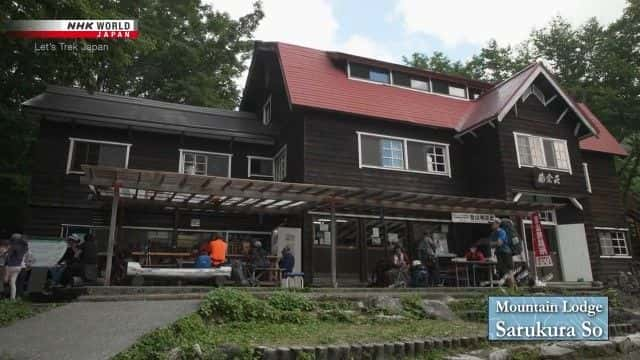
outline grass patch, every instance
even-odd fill
[[[20,300],[13,301],[6,299],[0,300],[0,327],[4,327],[12,324],[13,322],[33,316],[39,313],[47,311],[59,305],[60,304],[35,304],[31,302]],[[0,360],[3,359],[0,355]]]
[[[196,343],[200,345],[205,353],[214,353],[217,348],[224,346],[237,347],[243,351],[256,346],[292,346],[353,343],[358,342],[389,342],[416,339],[423,339],[430,336],[445,337],[479,335],[483,333],[484,326],[458,321],[426,320],[409,320],[379,323],[360,323],[313,320],[303,324],[287,323],[246,322],[218,324],[208,324],[196,313],[176,322],[170,327],[157,330],[143,338],[130,349],[116,357],[117,360],[147,359],[162,359],[168,350],[178,347],[189,350]]]
[[[34,315],[38,312],[31,303],[19,300],[15,301],[8,300],[0,300],[0,327],[5,327],[18,320],[30,317]]]
[[[234,349],[235,358],[251,358],[250,349],[259,346],[291,346],[345,344],[360,342],[388,342],[439,337],[471,336],[484,334],[486,326],[477,323],[424,319],[418,315],[418,299],[407,297],[402,300],[406,318],[395,321],[382,321],[371,314],[356,309],[345,302],[332,302],[327,304],[310,300],[299,293],[291,292],[277,292],[266,299],[259,299],[247,292],[227,289],[217,289],[208,294],[199,311],[180,320],[168,327],[159,329],[145,336],[131,348],[115,357],[119,360],[150,359],[164,359],[170,350],[180,348],[184,355],[190,355],[197,343],[207,359],[216,359],[224,356],[219,352],[221,348]]]

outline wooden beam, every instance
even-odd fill
[[[229,187],[233,182],[232,180],[228,180],[220,189],[223,191]]]
[[[335,208],[335,204],[331,201],[330,208],[330,215],[331,223],[330,221],[331,241],[331,257],[330,261],[331,267],[331,272],[332,288],[338,288],[337,277],[337,261],[336,256],[337,240],[336,223]]]
[[[556,124],[559,124],[568,112],[569,110],[568,106],[560,115],[556,121]]]
[[[112,200],[111,215],[109,229],[108,243],[107,248],[106,267],[104,283],[105,286],[109,286],[110,284],[112,268],[116,229],[117,223],[117,219],[119,200],[119,185],[115,184],[113,189],[114,191],[114,195]]]
[[[203,188],[203,189],[207,187],[208,187],[212,180],[209,178],[210,179],[205,179],[205,181],[201,184],[201,188]]]
[[[578,134],[580,130],[580,128],[582,124],[583,123],[579,122],[576,125],[576,126],[574,130],[574,136],[578,136]]]
[[[188,179],[188,177],[185,173],[185,175],[183,175],[181,181],[179,183],[179,187],[184,187]]]
[[[544,106],[546,107],[548,105],[557,98],[558,94],[554,94],[553,96],[546,101],[545,100]]]
[[[461,206],[460,201],[466,197],[426,194],[407,192],[398,192],[404,198],[414,196],[418,197],[418,201],[407,202],[396,199],[376,200],[369,196],[364,196],[360,198],[351,198],[337,199],[339,206],[351,206],[357,208],[365,208],[369,207],[376,208],[385,207],[391,209],[397,209],[421,211],[503,211],[511,213],[521,212],[525,213],[532,209],[526,206],[513,207],[505,200],[479,199],[476,206]],[[304,184],[305,188],[310,187],[318,190],[313,193],[304,193],[269,191],[263,192],[249,189],[244,191],[240,189],[228,187],[231,182],[245,183],[245,179],[237,179],[219,178],[211,180],[215,184],[221,184],[221,186],[209,186],[204,193],[209,195],[233,197],[273,199],[277,201],[283,200],[298,201],[304,201],[313,206],[327,201],[327,198],[320,195],[329,192],[338,192],[343,190],[358,191],[364,190],[361,188],[319,185],[315,184]],[[182,192],[186,193],[203,191],[199,185],[188,184],[182,189],[178,188],[176,184],[166,183],[159,185],[151,182],[140,184],[144,190],[172,192]],[[95,178],[91,181],[86,177],[81,177],[81,182],[110,188],[114,185],[109,178],[110,172],[106,172],[105,176]],[[124,175],[131,174],[134,170],[121,169],[122,177],[120,181],[123,187],[133,187],[136,181]],[[265,186],[271,182],[251,180],[257,184]],[[144,171],[153,176],[159,172]],[[189,177],[204,178],[200,176],[190,175]],[[287,184],[292,187],[299,184]]]

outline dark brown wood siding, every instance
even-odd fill
[[[601,252],[597,227],[628,228],[619,183],[614,164],[614,156],[607,154],[586,151],[582,153],[584,161],[588,164],[592,193],[585,202],[585,226],[587,230],[587,237],[594,276],[595,279],[605,280],[610,276],[617,275],[620,271],[627,272],[630,268],[631,259],[600,258]],[[630,238],[631,234],[627,233],[627,244],[630,254],[633,254]]]
[[[506,195],[503,164],[502,163],[500,148],[500,143],[497,130],[490,126],[484,126],[474,131],[476,136],[469,134],[463,137],[465,157],[465,165],[468,169],[469,195],[479,197],[487,197],[491,198],[504,199]]]
[[[304,121],[304,181],[310,183],[364,187],[444,194],[464,194],[468,187],[464,172],[464,154],[460,144],[454,140],[452,132],[389,122],[385,121],[321,112],[307,112]],[[449,143],[452,169],[452,177],[440,175],[425,174],[381,169],[359,168],[357,131],[429,141]]]
[[[576,122],[565,119],[558,124],[556,122],[560,114],[542,105],[535,96],[529,96],[526,102],[517,101],[517,114],[513,108],[498,126],[500,137],[500,150],[504,172],[504,179],[508,198],[512,198],[517,192],[526,191],[561,196],[574,196],[581,197],[587,195],[582,167],[582,158],[578,143],[578,139],[574,134]],[[519,167],[514,136],[515,132],[566,140],[571,164],[572,173],[556,171],[542,170],[546,173],[558,174],[560,178],[560,185],[550,186],[540,190],[534,186],[534,174],[538,173],[531,167]]]
[[[129,168],[178,172],[179,163],[179,149],[184,149],[233,154],[231,176],[246,179],[248,172],[247,155],[272,156],[275,148],[271,145],[253,144],[234,141],[192,137],[175,134],[165,134],[79,125],[41,120],[39,139],[35,146],[35,156],[32,174],[30,200],[32,210],[29,216],[27,231],[35,235],[50,235],[59,232],[60,223],[91,224],[93,209],[102,208],[109,205],[89,198],[90,192],[87,186],[80,184],[80,175],[66,173],[70,137],[126,143],[132,144],[130,151]],[[84,214],[81,216],[70,216],[64,211],[54,210],[61,208],[72,208],[71,212]],[[145,226],[159,226],[151,222]]]

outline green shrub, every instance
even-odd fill
[[[416,319],[425,319],[426,315],[422,307],[422,298],[416,294],[404,296],[400,299],[403,309],[404,315],[411,318]]]
[[[302,311],[313,311],[315,307],[314,303],[304,296],[295,292],[287,291],[277,291],[272,294],[269,298],[268,303],[274,308],[278,310],[285,311],[293,311],[297,310]]]
[[[470,321],[483,322],[487,320],[488,304],[488,298],[483,296],[484,297],[476,297],[466,298],[454,301],[448,304],[451,310],[460,318],[464,320]]]
[[[199,313],[204,319],[220,322],[249,322],[266,321],[276,323],[292,323],[301,324],[311,320],[310,312],[314,309],[313,303],[300,295],[292,293],[276,293],[267,301],[259,299],[247,292],[238,290],[221,288],[211,291],[200,306]]]
[[[347,311],[336,309],[329,310],[323,311],[318,314],[318,320],[323,321],[331,322],[354,323],[355,321],[355,316],[351,313]]]
[[[209,292],[200,307],[199,313],[204,319],[215,320],[221,322],[238,321],[242,322],[253,321],[268,320],[272,321],[277,320],[277,315],[275,309],[265,302],[258,299],[248,292],[232,289],[220,288]]]

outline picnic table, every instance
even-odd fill
[[[456,279],[456,286],[459,287],[460,285],[459,270],[459,265],[464,265],[466,273],[466,278],[467,286],[470,286],[470,273],[469,269],[471,266],[471,270],[473,277],[473,281],[474,285],[477,283],[476,278],[476,271],[477,267],[487,266],[489,270],[489,281],[490,287],[493,287],[493,274],[495,270],[497,263],[496,259],[489,258],[482,260],[469,260],[463,257],[458,257],[451,260],[455,267]]]

